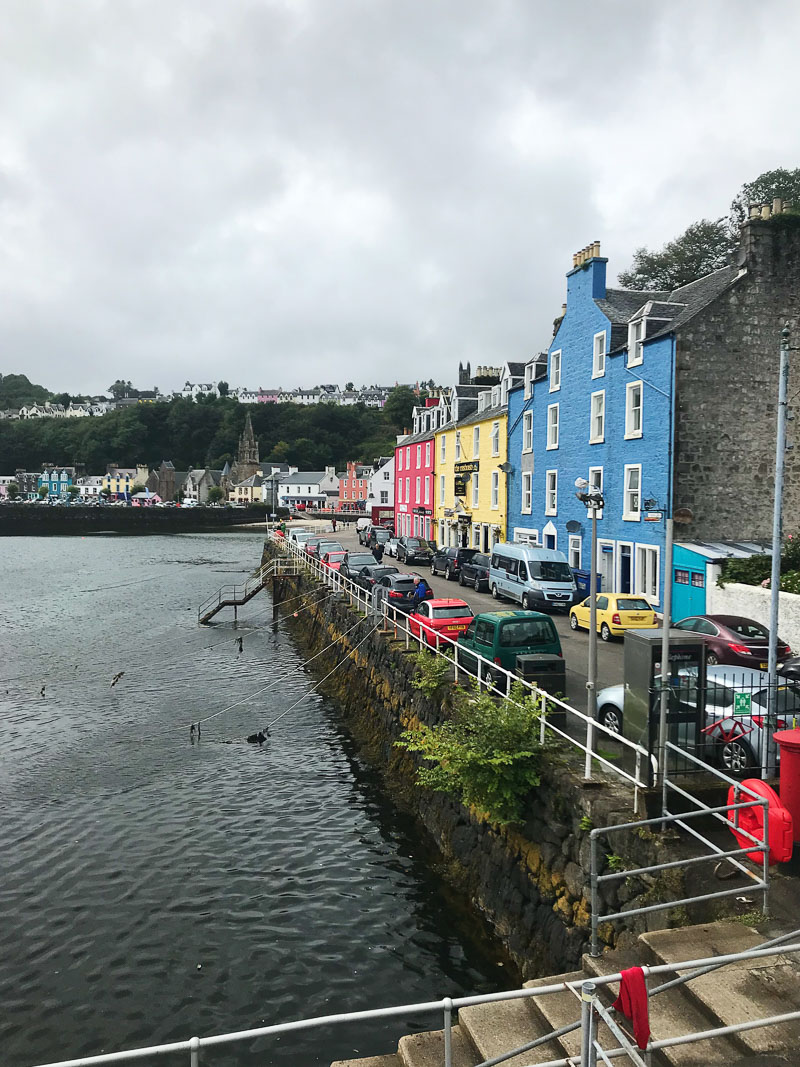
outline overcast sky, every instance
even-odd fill
[[[797,76],[800,5],[789,0],[694,0],[657,4],[644,0],[152,0],[5,0],[0,35],[0,373],[20,372],[56,391],[99,392],[120,376],[141,387],[180,388],[186,379],[258,387],[454,379],[459,360],[490,364],[523,359],[547,346],[574,251],[599,238],[613,279],[639,245],[658,246],[700,217],[720,217],[741,185],[768,168],[800,166]]]

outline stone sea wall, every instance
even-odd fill
[[[590,828],[633,820],[631,790],[611,782],[585,783],[582,779],[582,754],[554,752],[543,771],[541,784],[531,796],[524,825],[497,829],[450,797],[421,788],[415,781],[418,757],[394,746],[402,731],[419,722],[434,725],[448,715],[448,694],[437,703],[410,686],[417,668],[415,653],[378,631],[368,635],[375,621],[366,619],[352,629],[360,616],[343,596],[332,596],[317,604],[292,601],[285,614],[296,639],[311,653],[332,646],[314,661],[314,671],[322,677],[347,657],[321,688],[343,708],[347,725],[365,757],[384,774],[387,786],[397,803],[414,814],[436,842],[449,877],[487,917],[525,977],[572,970],[588,946],[590,915]],[[675,857],[675,839],[642,831],[611,833],[600,849],[602,861],[630,869]],[[628,879],[602,893],[605,912],[683,896],[682,877],[670,871],[665,877]],[[274,590],[278,602],[320,588],[309,576],[279,579]],[[647,927],[644,918],[636,917],[624,926],[631,933],[663,927],[684,916],[656,912]],[[609,926],[601,931],[607,943],[620,939]]]
[[[27,504],[4,504],[0,509],[0,536],[32,536],[62,534],[69,535],[97,532],[116,532],[126,534],[161,534],[202,531],[265,522],[264,509],[218,508],[196,507],[180,508],[93,506],[48,506],[31,503]]]

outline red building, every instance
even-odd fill
[[[415,407],[414,412],[414,433],[399,440],[395,450],[395,528],[397,536],[410,535],[432,539],[435,510],[434,489],[434,473],[435,463],[434,432],[438,427],[440,413],[438,398],[429,398],[423,407]]]
[[[347,464],[347,470],[345,475],[339,478],[339,504],[352,504],[358,501],[366,501],[369,495],[369,482],[373,471],[371,467],[357,464],[350,460]]]

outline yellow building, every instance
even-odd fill
[[[438,526],[436,539],[440,546],[469,546],[488,553],[494,544],[506,539],[506,507],[507,473],[502,468],[507,462],[507,404],[503,404],[501,386],[495,386],[481,391],[477,398],[477,411],[443,427],[435,433],[435,513]]]
[[[106,489],[113,497],[129,495],[133,487],[138,484],[144,486],[148,481],[149,471],[146,465],[138,465],[134,468],[122,468],[110,465],[102,479],[101,492]]]

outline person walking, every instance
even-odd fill
[[[331,523],[332,531],[334,534],[336,532],[337,526],[337,521],[335,517],[332,517]]]

